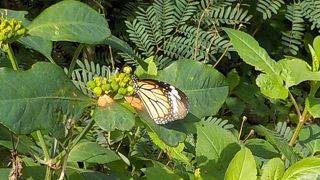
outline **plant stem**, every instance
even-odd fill
[[[60,160],[64,155],[65,157],[66,151],[66,150],[71,149],[81,140],[92,127],[94,125],[94,121],[92,118],[90,121],[79,135],[72,141],[68,147],[54,158],[55,161],[53,162],[57,162],[57,160]]]
[[[302,114],[299,118],[299,121],[292,137],[290,140],[289,145],[292,146],[294,145],[300,133],[301,129],[302,129],[305,122],[308,118],[308,112],[307,108],[305,108]]]
[[[45,142],[42,134],[40,130],[39,130],[35,133],[37,133],[37,136],[39,140],[40,145],[44,154],[44,160],[46,164],[50,159],[50,157],[48,149]],[[52,172],[52,170],[49,164],[48,166],[47,164],[46,169],[46,175],[45,179],[47,180],[51,180]]]
[[[300,121],[301,116],[301,113],[297,103],[290,91],[289,90],[289,95],[292,102],[295,108],[298,115]]]
[[[18,65],[16,61],[16,59],[13,52],[10,44],[7,44],[7,53],[12,66],[14,70],[18,70]]]
[[[75,67],[76,63],[77,60],[80,54],[80,53],[85,46],[84,44],[80,44],[77,48],[75,52],[74,53],[72,60],[69,67],[68,73],[68,77],[70,77]]]

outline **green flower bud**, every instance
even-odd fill
[[[120,89],[119,87],[118,93],[122,95],[125,95],[127,93],[127,89],[122,87]]]
[[[111,84],[112,89],[114,92],[118,91],[119,87],[119,84],[115,81],[114,80]]]
[[[94,81],[92,80],[91,80],[86,83],[86,84],[88,88],[93,89],[95,86],[96,88],[96,85]]]
[[[96,86],[101,86],[102,82],[102,77],[98,76],[94,77],[93,79],[96,84]]]
[[[125,82],[121,81],[119,84],[120,87],[125,87],[127,84]]]
[[[104,77],[102,79],[102,84],[107,84],[107,79],[108,78]]]
[[[127,74],[130,74],[132,72],[132,68],[128,66],[126,66],[123,68],[123,72]]]
[[[98,96],[100,96],[102,93],[102,88],[100,87],[96,87],[93,89],[93,93],[97,95]]]
[[[1,41],[6,44],[16,41],[19,38],[25,35],[27,31],[23,26],[21,21],[19,21],[15,19],[11,19],[0,17],[0,41]]]
[[[131,95],[134,93],[134,88],[132,86],[128,86],[127,89],[128,94]]]
[[[118,77],[120,82],[125,78],[126,74],[124,73],[120,73]]]
[[[125,76],[122,82],[127,83],[131,80],[131,77],[127,75],[126,78]]]
[[[103,84],[101,87],[103,91],[110,91],[111,89],[111,85],[109,84]]]

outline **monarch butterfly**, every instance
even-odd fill
[[[133,87],[145,106],[151,118],[158,124],[165,124],[169,122],[184,118],[188,112],[189,104],[187,96],[180,90],[171,85],[164,82],[159,81],[150,79],[145,79],[139,80],[134,74],[132,77],[133,83]]]

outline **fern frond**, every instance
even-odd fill
[[[207,10],[210,8],[214,7],[218,8],[232,5],[234,3],[238,1],[236,0],[201,0],[200,3],[199,9],[204,10],[206,9]]]
[[[257,6],[256,10],[262,14],[264,20],[271,18],[273,14],[277,14],[280,8],[285,2],[282,0],[259,0]]]
[[[282,137],[287,141],[291,141],[290,140],[293,134],[290,128],[291,127],[288,127],[286,122],[278,122],[275,129],[277,134]]]
[[[192,0],[176,0],[175,2],[176,4],[174,14],[176,20],[175,21],[175,26],[180,26],[186,24],[186,21],[190,19],[192,16],[197,10],[197,6],[199,3]]]
[[[174,21],[175,23],[174,8],[175,7],[172,0],[155,0],[155,3],[154,1],[153,6],[160,22],[161,26],[162,36],[166,37],[174,28],[175,26]]]
[[[193,56],[195,52],[195,48],[197,51],[195,59],[201,61],[207,62],[216,60],[215,55],[220,52],[222,52],[228,47],[229,41],[223,37],[222,37],[215,31],[209,32],[211,31],[205,31],[192,26],[184,25],[178,31],[180,35],[173,38],[165,42],[164,49],[164,54],[165,54],[172,58],[194,58]]]
[[[203,118],[203,120],[204,120],[211,123],[216,125],[222,128],[226,129],[230,129],[234,128],[234,125],[230,124],[228,124],[228,120],[222,120],[221,118],[211,117],[206,117],[208,118]]]
[[[220,24],[236,25],[239,24],[249,24],[249,22],[252,17],[252,15],[248,14],[248,11],[243,9],[238,6],[237,6],[233,8],[230,6],[225,6],[227,7],[214,8],[210,9],[207,16],[204,19],[205,23],[209,26],[214,25],[220,26]]]
[[[145,29],[149,36],[153,45],[158,47],[161,42],[159,41],[161,41],[163,37],[161,33],[161,23],[158,18],[155,12],[155,10],[153,6],[151,6],[145,10],[141,8],[140,7],[138,13],[137,11],[138,16],[136,17],[145,28]]]
[[[290,54],[296,55],[299,49],[299,48],[303,42],[304,30],[305,30],[303,17],[303,13],[299,5],[290,5],[286,7],[288,8],[287,12],[285,16],[292,24],[292,28],[290,31],[286,32],[282,32],[281,42],[285,47],[284,52],[287,53],[292,53]]]
[[[314,0],[303,0],[305,1],[301,2],[301,7],[304,12],[304,16],[308,19],[308,21],[312,23],[311,30],[313,30],[315,28],[320,28],[320,1]]]
[[[135,43],[138,48],[138,49],[142,51],[144,55],[149,56],[151,56],[153,53],[154,47],[152,43],[150,35],[147,32],[145,26],[143,26],[136,18],[132,23],[128,21],[125,22],[128,28],[127,32],[129,33],[129,39],[133,42]]]
[[[110,68],[107,67],[103,65],[97,64],[96,64],[91,61],[90,63],[88,60],[84,60],[84,62],[77,60],[77,64],[79,67],[79,68],[74,70],[71,75],[72,82],[73,82],[75,86],[83,92],[83,93],[88,95],[92,97],[94,96],[90,89],[87,88],[86,83],[91,80],[92,80],[94,76],[103,76],[108,78],[110,76],[111,72]],[[68,70],[66,68],[64,69],[65,73],[68,73]]]
[[[131,54],[126,53],[122,52],[117,53],[123,58],[123,60],[128,64],[130,64],[134,66],[138,64],[137,58],[138,59],[143,59],[137,52],[133,50],[134,54],[134,56]]]

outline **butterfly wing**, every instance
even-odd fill
[[[189,104],[187,96],[180,90],[166,83],[159,81],[148,79],[142,80],[134,80],[134,87],[138,95],[142,101],[148,112],[151,118],[158,124],[162,124],[179,119],[183,119],[187,115],[188,111]]]

